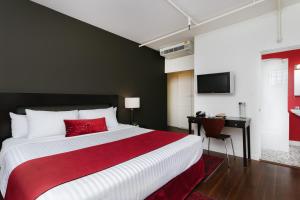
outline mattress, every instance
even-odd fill
[[[91,200],[94,199],[120,199],[125,200],[144,199],[197,162],[202,156],[202,141],[200,137],[192,135],[189,136],[148,153],[107,169],[66,183],[58,186],[48,191],[39,197],[38,200],[63,199],[68,200],[87,199]],[[127,138],[152,131],[153,130],[127,125],[119,125],[116,129],[105,132],[66,138],[61,136],[44,138],[29,139],[23,138],[13,139],[11,138],[3,142],[3,146],[0,155],[0,164],[1,168],[0,175],[0,188],[4,197],[9,176],[13,169],[24,162],[32,159],[46,156],[75,150],[91,146],[102,144]]]

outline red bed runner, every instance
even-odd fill
[[[101,171],[119,164],[162,147],[166,145],[181,139],[187,135],[183,134],[163,131],[152,131],[152,132],[113,142],[68,152],[44,157],[31,160],[23,163],[15,168],[10,175],[8,182],[5,200],[16,200],[20,199],[25,200],[30,200],[35,199],[50,189],[67,182],[95,173]]]

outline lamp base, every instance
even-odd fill
[[[134,121],[133,123],[134,119],[134,110],[132,107],[130,110],[130,124],[133,125]]]
[[[139,124],[137,122],[133,122],[131,125],[139,127]]]

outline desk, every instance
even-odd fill
[[[245,167],[247,166],[248,162],[248,160],[251,160],[251,152],[250,133],[250,125],[251,119],[249,118],[230,117],[226,117],[225,120],[225,127],[241,128],[242,129],[243,137],[243,162]],[[198,124],[198,134],[200,137],[201,133],[200,134],[201,126],[201,117],[188,116],[189,130],[189,134],[192,134],[192,123],[194,123]],[[248,153],[248,157],[247,155]]]

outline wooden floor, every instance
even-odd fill
[[[189,130],[180,128],[168,126],[167,129],[169,131],[177,132],[184,133],[188,133],[188,131]]]
[[[289,200],[300,200],[300,169],[291,168],[258,161],[251,161],[250,166],[247,168],[243,167],[241,158],[237,158],[234,161],[231,157],[231,166],[229,170],[226,161],[209,179],[199,185],[196,189],[200,191],[204,194],[216,200]],[[224,156],[223,154],[211,153],[211,155]]]

